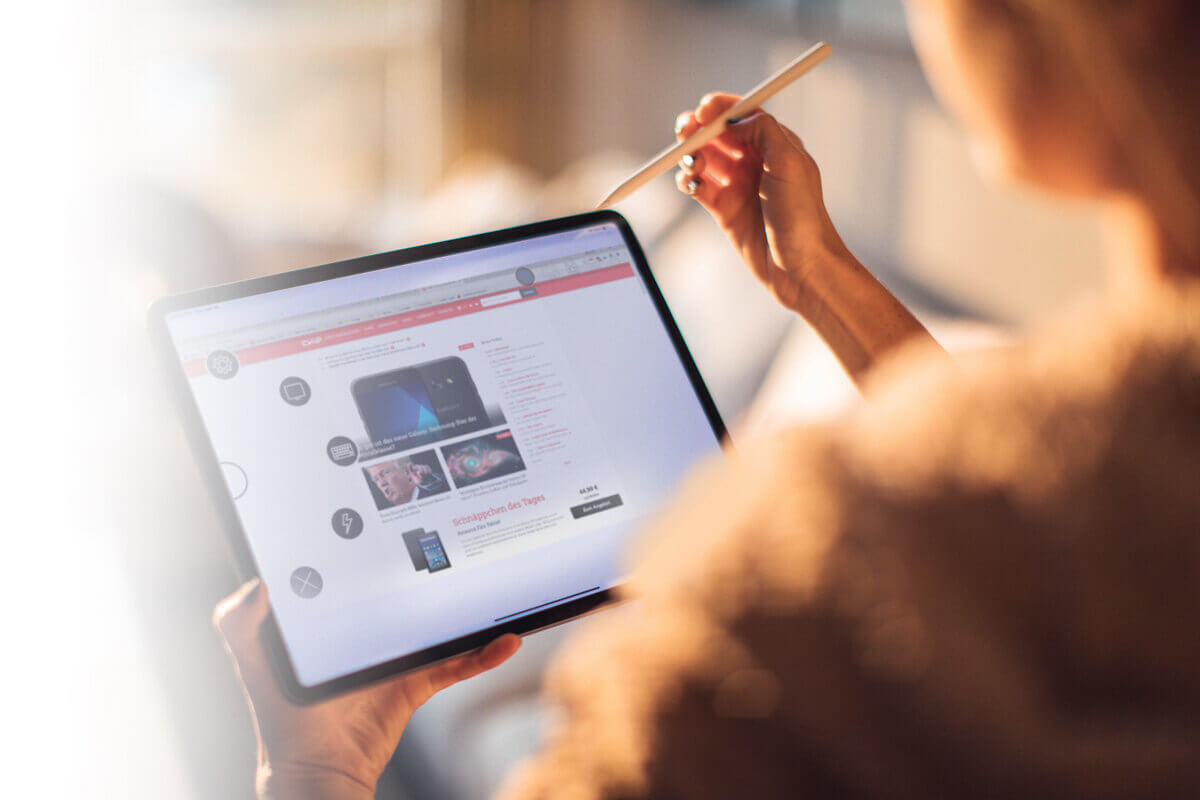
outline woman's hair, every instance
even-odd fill
[[[1007,49],[1007,64],[988,65],[1000,69],[1040,71],[1054,70],[1059,78],[1076,84],[1082,98],[1090,103],[1118,146],[1125,180],[1132,189],[1150,201],[1175,249],[1194,264],[1200,264],[1200,147],[1200,3],[1195,0],[945,0],[951,6],[960,6],[965,22],[1004,28],[1013,46]]]

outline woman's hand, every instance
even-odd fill
[[[680,189],[695,198],[717,222],[751,271],[783,305],[806,318],[861,389],[864,377],[883,355],[904,344],[919,340],[937,348],[927,331],[908,311],[847,249],[825,209],[819,170],[798,137],[769,114],[757,110],[684,159],[676,179]],[[682,141],[741,99],[735,95],[714,92],[706,96],[695,110],[680,114],[676,122],[676,136]]]
[[[836,268],[841,263],[853,260],[826,211],[818,167],[797,136],[770,115],[758,110],[741,121],[728,126],[726,131],[683,161],[676,179],[679,188],[699,201],[718,223],[755,276],[766,285],[785,306],[799,312],[805,285],[817,270]],[[676,123],[676,136],[682,141],[740,100],[736,95],[711,92],[694,111],[680,113]]]
[[[304,798],[343,799],[374,798],[375,784],[415,710],[438,691],[500,665],[517,651],[521,640],[512,633],[498,638],[480,651],[310,706],[298,706],[289,701],[276,685],[259,638],[260,627],[270,612],[266,589],[257,578],[220,603],[214,613],[214,622],[231,653],[251,709],[258,739],[257,791],[261,798]]]

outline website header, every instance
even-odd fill
[[[174,339],[180,346],[189,347],[199,339],[361,302],[419,290],[542,262],[609,248],[625,248],[624,238],[615,224],[606,223],[587,228],[409,263],[316,283],[297,286],[170,313],[165,320]]]

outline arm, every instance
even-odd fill
[[[844,258],[830,260],[813,274],[791,308],[806,320],[829,347],[858,387],[863,388],[863,378],[882,357],[901,346],[920,341],[945,353],[924,327],[899,300],[876,279],[855,257],[846,251]]]
[[[736,124],[683,162],[676,180],[681,190],[693,196],[712,215],[753,273],[785,306],[802,316],[826,343],[861,390],[864,376],[883,356],[902,345],[922,341],[936,348],[936,343],[916,318],[852,255],[837,232],[824,205],[818,168],[796,135],[767,114],[759,112]],[[738,100],[733,94],[709,94],[695,111],[682,114],[677,123],[677,135],[683,140]]]

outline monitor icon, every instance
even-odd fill
[[[284,379],[279,388],[281,398],[288,404],[294,406],[301,406],[307,403],[311,397],[311,390],[307,382],[298,377],[293,376]]]

